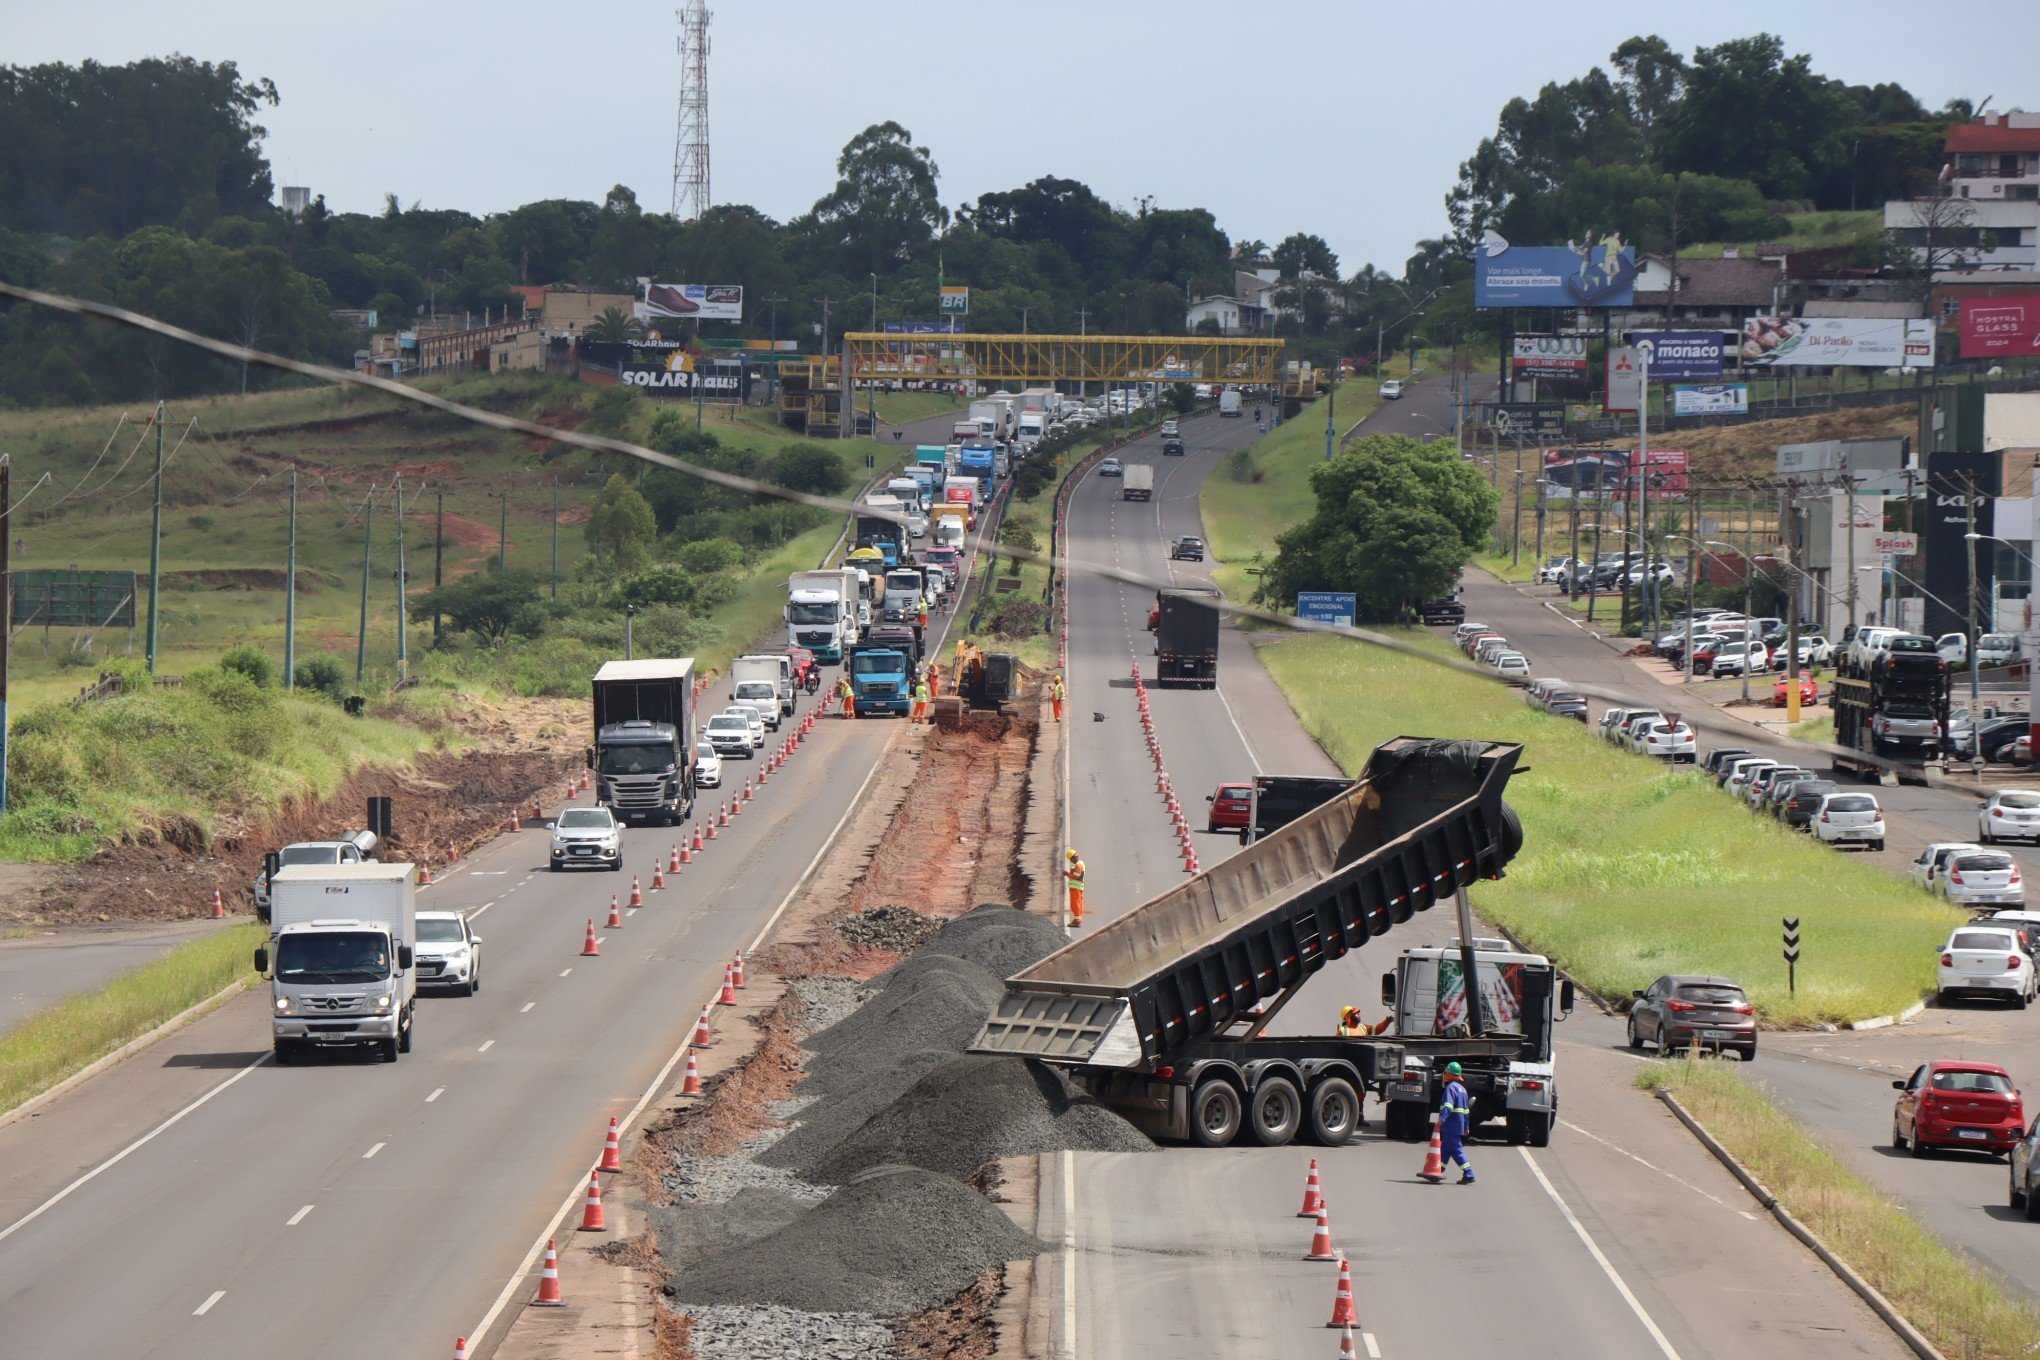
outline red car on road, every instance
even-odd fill
[[[1250,825],[1252,785],[1228,783],[1220,786],[1214,794],[1206,796],[1211,806],[1207,821],[1207,832],[1216,832],[1222,829],[1244,830]]]
[[[792,676],[795,687],[812,694],[820,687],[819,663],[810,649],[790,645],[786,650],[792,665]]]
[[[1972,1149],[1997,1155],[2006,1154],[2025,1134],[2022,1099],[2005,1068],[1994,1064],[1967,1061],[1935,1060],[1922,1065],[1908,1078],[1891,1083],[1899,1092],[1893,1113],[1892,1146],[1921,1157],[1934,1148]]]
[[[1800,703],[1804,706],[1818,704],[1818,685],[1810,675],[1801,675],[1798,681],[1800,692]],[[1774,682],[1773,703],[1779,707],[1788,707],[1790,681],[1789,677],[1782,677]]]

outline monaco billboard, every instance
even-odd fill
[[[2040,355],[2040,294],[2024,297],[1964,298],[1960,300],[1959,336],[1961,358],[1971,358]]]

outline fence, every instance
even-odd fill
[[[79,694],[68,702],[72,709],[78,709],[89,703],[124,693],[126,688],[124,677],[118,674],[102,674],[97,681],[90,685],[82,687]],[[158,675],[153,679],[157,688],[170,688],[181,687],[184,682],[183,676],[167,675]]]
[[[1820,392],[1751,402],[1746,413],[1677,417],[1667,422],[1654,413],[1652,431],[1654,441],[1672,441],[1678,432],[1704,427],[1733,425],[1848,409],[1863,409],[1915,402],[1923,395],[1935,395],[1961,387],[1980,386],[1987,392],[2014,392],[2040,390],[2040,373],[1972,381],[1917,382],[1913,385],[1878,389]],[[1638,428],[1634,417],[1610,417],[1568,422],[1568,440],[1582,445],[1635,437]]]

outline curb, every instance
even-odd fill
[[[1724,1147],[1677,1100],[1669,1088],[1660,1087],[1655,1094],[1719,1162],[1730,1171],[1758,1203],[1790,1233],[1812,1251],[1841,1280],[1867,1304],[1890,1329],[1921,1360],[1946,1360],[1945,1356],[1898,1311],[1895,1306],[1792,1215],[1767,1188]]]
[[[1863,1031],[1879,1029],[1905,1023],[1922,1013],[1926,1007],[1926,1001],[1922,999],[1896,1013],[1873,1017],[1847,1023],[1845,1027],[1852,1031]]]
[[[9,1110],[0,1113],[0,1129],[21,1119],[32,1116],[63,1095],[115,1065],[229,1001],[258,980],[250,976],[240,979],[167,1020],[153,1029],[91,1063],[52,1086]]]

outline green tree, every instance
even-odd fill
[[[1662,144],[1665,168],[1751,180],[1767,198],[1788,199],[1810,195],[1826,169],[1847,159],[1847,129],[1853,125],[1855,112],[1841,85],[1813,72],[1809,55],[1786,56],[1782,40],[1769,33],[1697,49],[1687,74],[1684,95],[1665,119]]]
[[[1417,604],[1446,594],[1462,565],[1489,540],[1499,499],[1473,465],[1463,462],[1448,443],[1427,443],[1402,435],[1367,436],[1311,474],[1316,510],[1311,519],[1279,535],[1278,551],[1256,594],[1264,604],[1287,605],[1303,590],[1354,591],[1359,619],[1376,622],[1396,620]]]
[[[1282,241],[1273,251],[1272,261],[1282,278],[1297,279],[1308,273],[1335,279],[1338,273],[1338,258],[1321,236],[1310,233],[1294,233]]]
[[[588,340],[601,343],[624,343],[642,337],[643,327],[630,313],[620,306],[611,306],[603,309],[586,328],[585,335]]]
[[[1617,82],[1625,101],[1630,123],[1635,129],[1644,158],[1649,159],[1655,154],[1657,129],[1674,108],[1683,92],[1687,69],[1684,59],[1661,37],[1654,35],[1631,37],[1618,46],[1608,59],[1617,71]]]
[[[591,550],[623,570],[633,570],[645,561],[657,532],[657,522],[652,505],[622,475],[612,475],[596,499],[586,525],[586,533]]]
[[[887,273],[933,240],[935,232],[949,220],[936,191],[939,172],[928,148],[913,145],[911,132],[891,120],[866,128],[847,143],[837,161],[838,183],[834,190],[815,204],[805,220],[810,232],[841,256],[850,269]]]
[[[515,631],[530,632],[535,609],[540,600],[540,579],[535,572],[517,569],[507,571],[471,573],[411,599],[408,610],[413,621],[427,620],[440,612],[458,629],[469,633],[486,646],[504,642]]]
[[[829,496],[838,495],[848,484],[849,476],[836,452],[813,443],[801,442],[789,446],[774,456],[766,470],[766,476],[774,484],[793,491]]]

